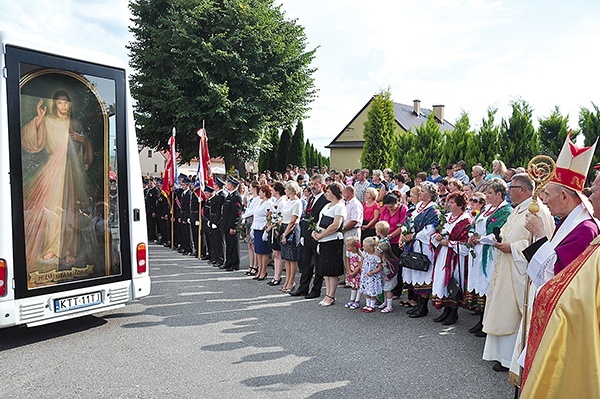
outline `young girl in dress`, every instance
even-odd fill
[[[366,305],[361,310],[361,312],[370,313],[375,311],[377,294],[378,296],[382,291],[382,271],[383,267],[381,259],[376,253],[376,249],[378,244],[378,239],[375,237],[368,237],[363,242],[364,253],[363,256],[363,263],[361,275],[361,280],[360,293],[366,295]]]
[[[385,296],[385,300],[379,307],[382,313],[390,313],[393,309],[392,303],[393,299],[393,295],[392,291],[396,286],[398,282],[398,278],[399,266],[397,257],[393,253],[390,244],[386,242],[380,242],[377,248],[377,251],[382,260],[383,270],[383,289]]]
[[[346,268],[347,272],[346,277],[346,285],[350,287],[351,289],[350,301],[344,306],[347,308],[356,309],[360,306],[359,304],[361,295],[359,291],[362,263],[362,256],[360,252],[360,241],[358,237],[349,237],[345,239],[346,253]]]

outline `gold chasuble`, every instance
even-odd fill
[[[530,327],[523,379],[522,398],[600,398],[600,250],[600,237],[596,237],[585,251],[565,269],[541,287],[536,298]]]

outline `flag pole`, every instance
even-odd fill
[[[174,179],[176,178],[174,168],[171,168],[171,173],[173,176],[171,183],[172,184],[170,192],[171,198],[171,249],[175,248],[174,247]],[[176,130],[174,126],[172,129],[172,135],[173,139],[174,139],[176,135]],[[176,161],[177,160],[173,159],[171,161],[173,165],[174,165]],[[168,151],[171,151],[170,147]],[[171,157],[173,157],[173,154],[171,154]]]
[[[203,208],[202,193],[201,191],[198,197],[198,217],[199,221],[198,232],[198,248],[196,249],[197,253],[197,258],[201,258],[202,238],[202,220]],[[206,134],[206,131],[204,129],[205,125],[205,121],[203,118],[202,124],[203,134]],[[199,158],[199,167],[203,167],[201,158]],[[202,138],[200,136],[199,148],[201,148]],[[197,178],[201,178],[198,175]]]

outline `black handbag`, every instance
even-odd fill
[[[448,293],[448,297],[452,299],[457,299],[461,291],[460,285],[459,284],[457,280],[453,277],[451,277],[448,283],[447,287]]]
[[[425,255],[421,253],[409,251],[405,251],[400,254],[399,260],[399,264],[404,268],[420,271],[428,271],[431,264],[429,258]]]

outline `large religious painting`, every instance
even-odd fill
[[[27,278],[27,288],[31,289],[120,274],[121,268],[118,240],[118,197],[116,193],[116,155],[114,125],[115,83],[108,79],[82,75],[68,71],[21,64],[20,95],[21,119],[21,152],[24,225]]]

